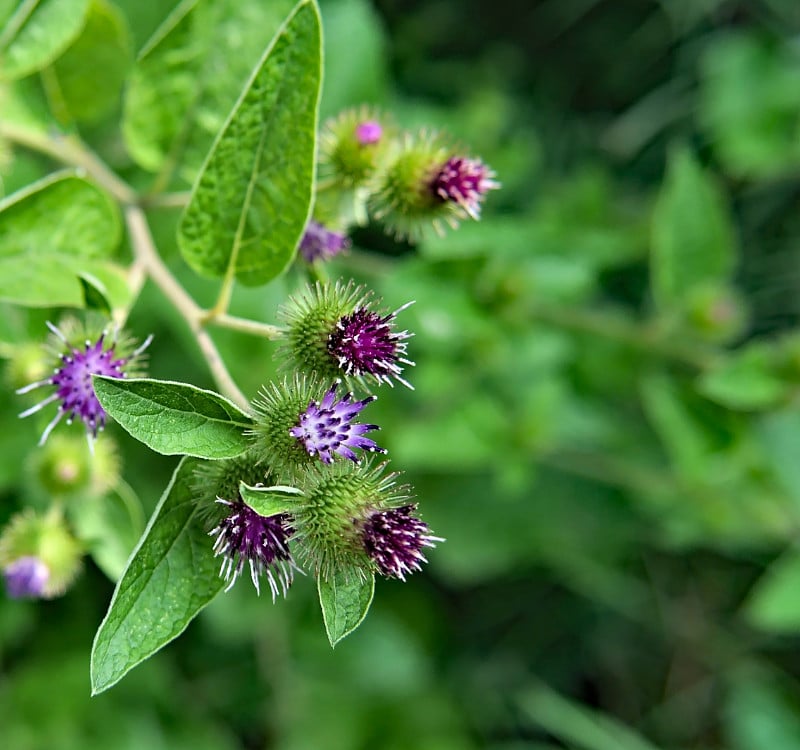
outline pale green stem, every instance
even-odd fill
[[[227,314],[223,314],[212,317],[206,317],[207,322],[216,326],[238,331],[271,340],[276,340],[282,338],[286,329],[279,326],[272,325],[233,316]]]
[[[188,324],[219,388],[225,395],[243,409],[249,409],[249,403],[232,378],[208,332],[201,327],[205,313],[188,294],[170,272],[157,253],[144,213],[139,206],[128,206],[125,211],[125,217],[135,255],[147,270],[148,274]]]

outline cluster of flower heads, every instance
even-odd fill
[[[454,229],[462,219],[479,219],[483,201],[488,192],[499,187],[495,174],[484,162],[461,152],[444,134],[427,131],[409,132],[400,130],[384,115],[367,106],[348,110],[325,123],[320,137],[319,182],[314,217],[309,221],[299,247],[300,254],[307,263],[330,259],[349,247],[348,228],[372,219],[382,224],[389,233],[399,238],[419,239],[430,226],[441,235],[446,224]]]
[[[351,283],[314,285],[288,301],[280,313],[286,326],[286,341],[281,353],[292,375],[264,387],[253,404],[256,413],[251,464],[234,461],[222,484],[230,485],[217,498],[224,510],[211,528],[215,552],[223,558],[220,573],[230,587],[247,567],[257,589],[259,577],[265,577],[274,596],[287,591],[295,570],[305,568],[326,579],[336,574],[363,581],[374,573],[403,580],[425,562],[424,550],[440,540],[418,516],[407,486],[396,484],[398,475],[366,455],[387,453],[369,434],[379,429],[378,425],[359,421],[362,413],[377,397],[372,394],[356,399],[353,390],[397,382],[411,387],[402,372],[414,362],[408,359],[406,348],[410,333],[396,329],[396,315],[408,305],[390,313],[379,310],[372,296]],[[255,492],[263,491],[271,499],[271,512],[260,513],[240,496],[240,488],[228,481],[230,476],[240,479]],[[254,484],[243,478],[243,472],[260,477]],[[219,481],[211,481],[207,486],[222,487]]]

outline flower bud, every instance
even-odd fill
[[[362,185],[368,181],[378,169],[391,139],[390,133],[392,129],[382,115],[367,106],[348,110],[324,123],[320,136],[320,181],[322,185],[333,185],[341,189],[349,189]]]
[[[15,515],[0,535],[0,567],[3,571],[9,596],[16,597],[51,598],[64,592],[76,576],[80,568],[81,554],[80,546],[69,531],[59,510],[53,509],[43,516],[27,511]]]
[[[346,234],[339,233],[327,228],[321,223],[311,219],[307,225],[299,245],[299,253],[308,264],[317,261],[327,261],[338,255],[350,247],[350,241]]]
[[[687,306],[688,320],[695,332],[707,340],[721,342],[730,341],[743,333],[748,318],[745,300],[731,287],[713,284],[693,288],[688,295]]]

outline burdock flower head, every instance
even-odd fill
[[[304,260],[308,263],[312,263],[316,261],[328,261],[350,247],[350,241],[347,235],[331,230],[318,221],[310,220],[306,227],[299,246],[299,251]]]
[[[83,347],[75,346],[64,332],[49,322],[48,326],[61,345],[62,352],[59,356],[59,363],[51,376],[18,389],[17,394],[24,394],[39,387],[54,386],[56,390],[42,401],[19,415],[25,418],[58,401],[58,412],[44,430],[39,445],[44,443],[55,426],[66,416],[68,425],[77,417],[84,423],[90,443],[105,426],[107,414],[96,397],[92,381],[92,374],[115,378],[122,378],[134,373],[138,374],[138,360],[153,338],[149,336],[144,343],[129,354],[125,354],[124,349],[131,349],[127,343],[118,339],[115,333],[110,338],[105,330],[94,338],[86,338]]]
[[[427,525],[414,515],[415,505],[403,504],[408,498],[408,487],[396,485],[397,473],[387,473],[385,463],[377,466],[370,462],[355,464],[343,462],[326,469],[308,467],[302,479],[303,494],[293,514],[298,555],[307,561],[317,575],[329,580],[334,574],[363,579],[374,573],[401,579],[420,568],[425,559],[421,550],[443,540],[432,535]]]
[[[377,310],[372,294],[350,283],[344,286],[338,283],[310,287],[302,294],[294,298],[280,311],[288,327],[287,342],[284,348],[298,370],[305,373],[317,372],[320,376],[332,380],[343,375],[363,384],[369,383],[393,385],[395,381],[413,389],[403,375],[404,366],[415,364],[406,357],[407,340],[413,335],[407,331],[395,329],[396,316],[412,303],[408,303],[389,313]]]
[[[246,563],[249,567],[251,579],[259,595],[261,576],[266,578],[274,601],[279,593],[286,595],[296,568],[288,544],[291,533],[290,517],[285,513],[267,517],[259,515],[241,500],[229,501],[218,497],[218,502],[226,506],[227,512],[208,534],[216,538],[213,548],[216,556],[223,556],[220,575],[227,583],[226,591],[230,590],[244,569]]]
[[[61,511],[54,508],[46,514],[40,515],[29,510],[13,516],[0,535],[0,563],[8,595],[13,598],[52,598],[62,593],[75,578],[80,568],[81,547],[67,527]]]
[[[345,394],[340,400],[336,400],[338,380],[327,391],[317,378],[296,375],[279,383],[272,383],[263,389],[253,403],[258,416],[252,432],[255,440],[254,449],[277,476],[283,478],[292,477],[299,468],[314,462],[332,463],[336,456],[358,462],[356,451],[386,452],[364,434],[379,429],[377,425],[357,423],[355,418],[375,397],[354,401],[352,393]]]
[[[427,524],[414,515],[417,505],[409,504],[400,507],[376,511],[370,514],[361,524],[362,541],[365,550],[381,575],[402,580],[408,575],[421,569],[421,563],[428,562],[422,551],[425,547],[434,547],[436,543],[445,540],[432,534]]]
[[[388,231],[400,238],[420,239],[426,228],[432,226],[437,233],[443,234],[445,223],[455,229],[461,219],[468,217],[478,219],[482,200],[488,191],[499,187],[491,170],[479,160],[453,154],[454,149],[440,134],[422,131],[416,134],[408,134],[396,148],[378,178],[368,203],[369,213],[383,223]]]

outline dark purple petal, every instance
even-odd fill
[[[243,571],[245,563],[249,563],[251,578],[256,589],[260,594],[260,576],[266,576],[274,600],[279,592],[285,595],[293,579],[293,572],[296,568],[288,546],[288,538],[292,532],[289,515],[283,514],[267,517],[261,516],[240,500],[232,502],[218,498],[219,502],[229,507],[230,511],[208,534],[217,537],[213,547],[216,556],[224,556],[219,575],[228,583],[226,591],[230,589]]]
[[[328,337],[327,346],[328,352],[335,358],[340,368],[348,375],[372,375],[377,381],[393,385],[393,379],[412,389],[414,388],[401,376],[403,365],[413,365],[413,362],[405,358],[407,341],[413,335],[405,331],[394,331],[394,322],[397,314],[413,303],[408,303],[390,314],[383,316],[364,307],[358,307],[352,313],[341,317]]]
[[[481,204],[484,196],[489,190],[498,188],[499,184],[493,179],[495,173],[479,160],[456,156],[450,158],[440,169],[431,183],[431,191],[443,201],[450,201],[458,204],[473,220],[479,218]]]
[[[15,599],[22,598],[39,598],[43,596],[45,587],[50,576],[50,572],[46,564],[36,556],[24,556],[7,565],[3,571],[8,596]]]
[[[362,539],[365,550],[383,576],[405,580],[405,576],[421,569],[421,563],[428,562],[422,552],[424,547],[434,547],[436,542],[444,540],[431,534],[428,525],[413,515],[417,505],[411,504],[400,507],[373,512],[362,525]]]

